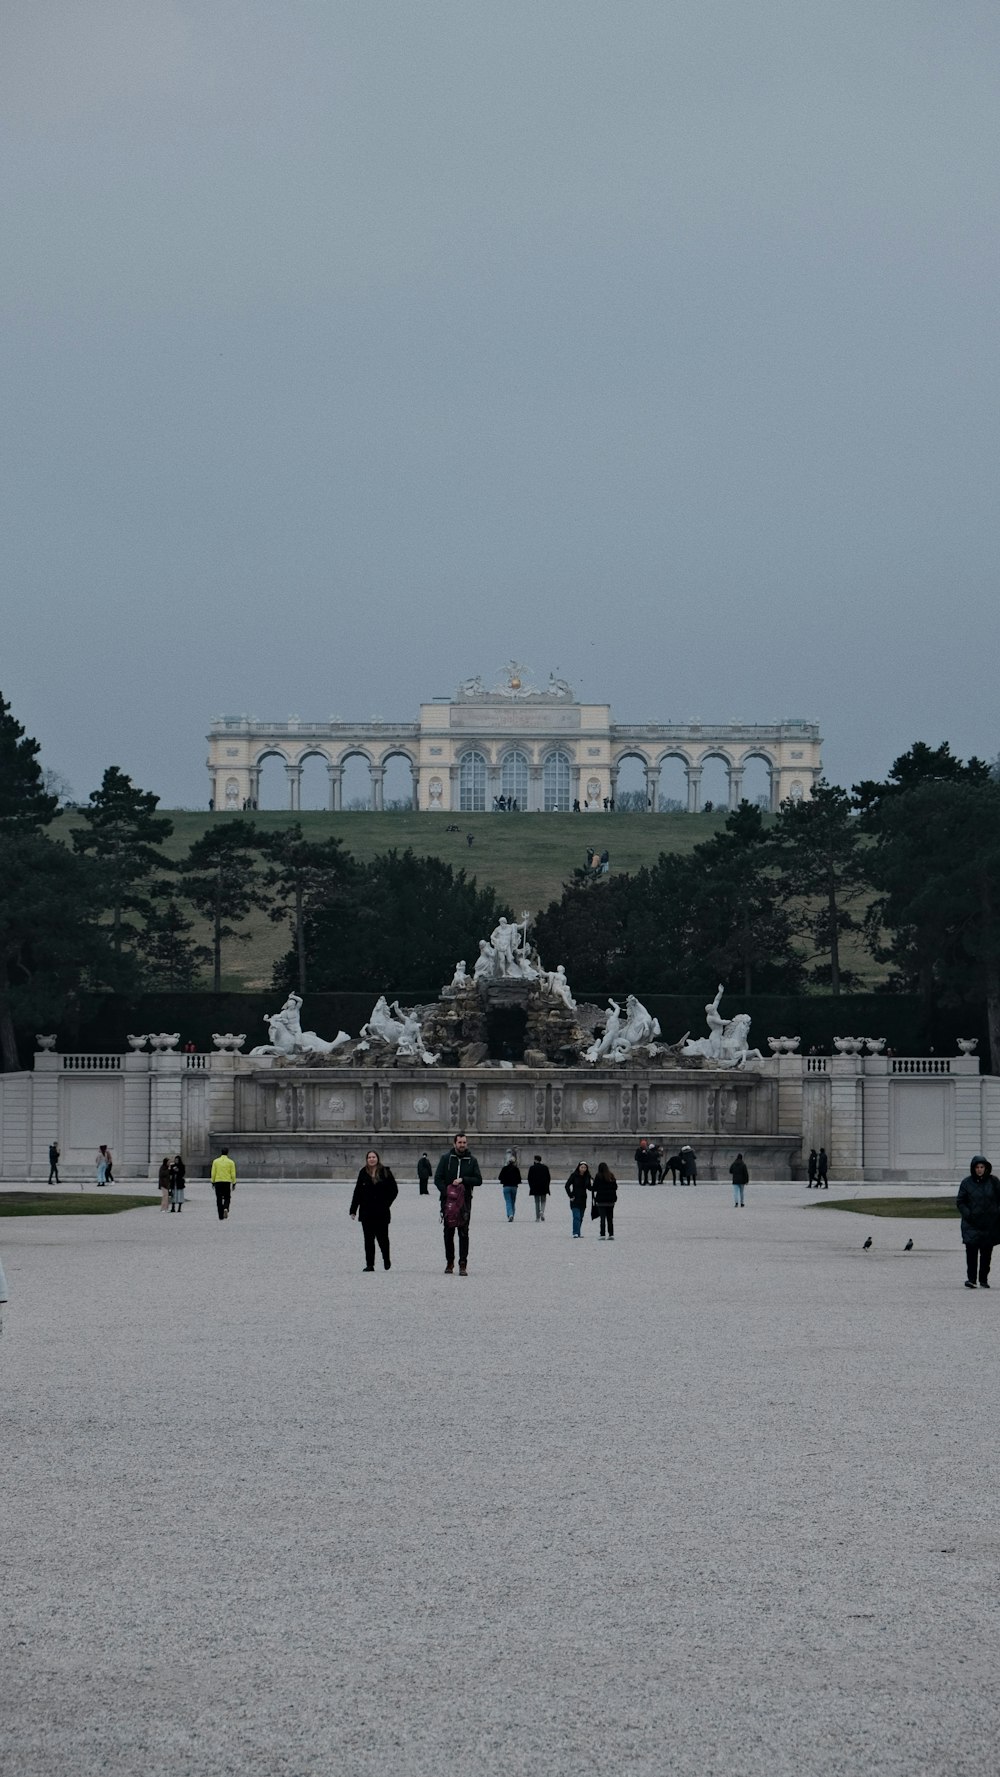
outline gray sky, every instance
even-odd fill
[[[818,719],[832,779],[879,775],[915,737],[997,755],[997,226],[1000,18],[993,0],[491,0],[6,0],[0,51],[4,590],[0,688],[81,797],[116,762],[169,803],[205,802],[204,735],[212,714],[397,716],[514,654],[632,720]]]

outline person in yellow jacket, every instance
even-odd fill
[[[211,1172],[211,1181],[215,1191],[219,1220],[229,1218],[231,1195],[236,1183],[236,1169],[234,1161],[229,1157],[228,1150],[223,1149],[220,1154],[213,1162]]]

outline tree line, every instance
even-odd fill
[[[863,782],[850,793],[821,779],[809,801],[787,801],[773,818],[746,802],[729,815],[722,829],[687,855],[667,854],[635,874],[594,877],[580,871],[536,921],[535,938],[547,962],[564,961],[575,985],[589,994],[698,992],[719,979],[744,993],[847,992],[859,984],[844,951],[863,947],[885,971],[884,988],[986,1008],[994,1066],[1000,1068],[1000,782],[986,764],[918,743],[896,761],[884,782]],[[75,817],[69,846],[50,835],[59,806],[38,765],[38,749],[0,696],[0,1049],[5,1069],[19,1066],[15,1030],[56,1021],[84,988],[121,993],[190,989],[208,977],[218,993],[229,948],[251,941],[246,922],[258,911],[286,928],[289,942],[274,971],[276,989],[383,991],[446,981],[458,957],[475,958],[478,943],[507,909],[494,892],[440,859],[391,850],[363,864],[335,838],[311,840],[298,825],[267,833],[240,815],[214,823],[175,861],[163,851],[173,826],[157,799],[113,765]]]

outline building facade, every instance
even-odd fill
[[[766,769],[772,810],[789,798],[808,798],[822,769],[819,726],[800,719],[771,724],[616,723],[608,703],[579,703],[567,682],[552,678],[544,689],[530,688],[512,666],[502,683],[488,690],[478,678],[464,682],[453,699],[441,698],[421,705],[416,722],[262,722],[247,716],[216,717],[208,734],[210,795],[215,810],[237,810],[259,802],[260,772],[267,759],[279,758],[287,775],[289,809],[300,807],[303,763],[317,756],[325,761],[329,779],[329,809],[341,809],[344,767],[358,757],[369,767],[371,808],[383,807],[385,769],[399,757],[409,765],[413,806],[425,812],[472,813],[491,809],[499,797],[527,812],[604,809],[615,798],[622,764],[635,759],[642,768],[647,810],[659,811],[663,768],[674,759],[684,768],[688,812],[702,808],[701,775],[708,760],[721,759],[727,774],[729,808],[742,800],[744,771],[751,761],[761,761]]]

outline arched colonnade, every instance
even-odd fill
[[[394,743],[380,750],[353,743],[341,749],[326,748],[313,743],[294,753],[272,742],[264,746],[250,759],[248,795],[254,804],[259,802],[261,771],[267,760],[277,759],[283,764],[287,780],[289,810],[300,810],[303,768],[308,759],[319,758],[325,762],[329,781],[328,808],[333,811],[341,810],[344,770],[350,759],[360,759],[368,766],[371,807],[375,810],[383,809],[385,775],[389,762],[400,757],[409,766],[412,798],[416,807],[418,772],[416,750]],[[224,773],[216,773],[216,807],[237,806],[241,799],[241,783],[234,772],[228,776]]]
[[[620,770],[626,760],[636,759],[642,766],[647,810],[655,813],[659,807],[661,773],[668,761],[677,761],[682,765],[686,784],[686,804],[688,813],[698,813],[702,806],[702,776],[705,765],[712,760],[719,760],[725,769],[727,782],[727,808],[736,809],[743,798],[743,780],[746,767],[752,762],[762,762],[767,772],[769,809],[776,811],[781,798],[782,773],[773,755],[760,746],[749,747],[737,754],[715,745],[698,751],[671,746],[662,750],[647,750],[636,744],[624,744],[613,751],[610,773],[612,796],[616,797]],[[814,773],[808,770],[788,784],[784,793],[798,799],[810,793]]]

